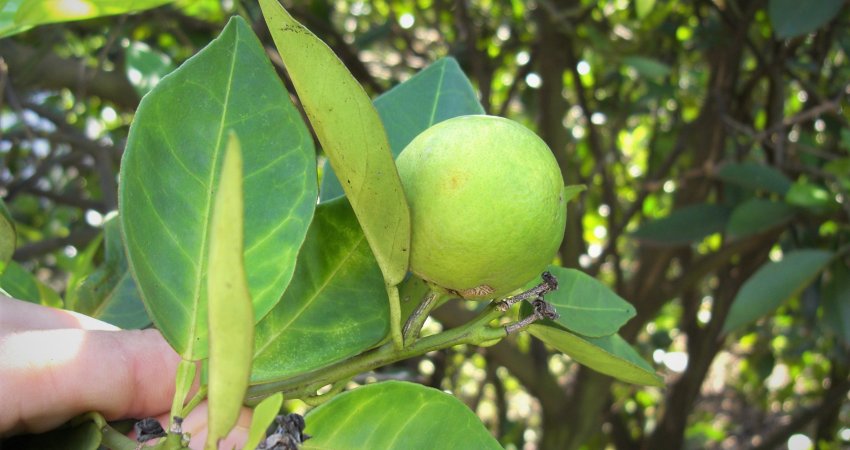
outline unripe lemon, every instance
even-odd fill
[[[410,262],[411,271],[436,287],[469,299],[485,299],[502,297],[521,287],[541,273],[551,261],[563,238],[566,215],[566,203],[561,172],[552,152],[540,138],[522,125],[504,118],[479,115],[453,118],[433,126],[414,138],[398,157],[397,166],[410,208],[412,236]]]

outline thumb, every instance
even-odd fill
[[[153,416],[168,411],[175,391],[174,378],[180,358],[167,343],[157,330],[110,331],[75,329],[54,329],[16,332],[0,336],[0,398],[4,398],[4,407],[0,409],[0,436],[22,432],[39,432],[53,428],[75,416],[90,411],[99,411],[109,420],[121,418]]]

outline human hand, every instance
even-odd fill
[[[169,412],[175,391],[174,377],[180,358],[157,330],[121,330],[107,323],[76,313],[19,301],[0,295],[0,397],[5,405],[0,410],[0,436],[47,431],[78,415],[91,411],[99,411],[107,420],[154,417],[168,430]],[[206,435],[207,407],[205,401],[185,417],[183,431],[192,434],[190,448],[202,448]],[[250,409],[244,408],[235,428],[221,444],[225,448],[242,447],[250,424]]]

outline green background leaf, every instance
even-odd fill
[[[125,55],[126,55],[125,68],[128,79],[140,96],[144,95],[155,87],[161,79],[175,68],[170,58],[165,54],[152,50],[148,45],[143,42],[133,41],[127,45]]]
[[[824,0],[810,1],[788,0],[770,0],[768,8],[768,14],[777,36],[783,39],[796,37],[816,30],[828,22],[837,15],[845,0]]]
[[[12,297],[17,299],[48,306],[55,307],[62,307],[62,302],[58,294],[52,289],[40,281],[31,273],[21,265],[14,261],[10,261],[7,266],[5,271],[0,275],[0,288]]]
[[[187,360],[206,357],[207,297],[205,279],[212,192],[216,189],[227,130],[239,133],[244,148],[251,150],[245,154],[245,264],[257,321],[275,305],[291,279],[295,261],[314,209],[317,195],[315,157],[312,140],[256,36],[242,18],[233,17],[219,37],[163,80],[143,99],[132,125],[121,169],[119,191],[122,226],[127,243],[129,261],[154,322],[175,349]]]
[[[835,202],[835,198],[828,190],[821,186],[816,184],[810,183],[804,180],[799,180],[792,184],[785,197],[785,201],[792,205],[807,209],[815,214],[825,214],[831,211],[835,211],[839,209],[839,205]]]
[[[624,324],[636,314],[635,308],[616,294],[609,288],[592,277],[578,270],[555,266],[551,266],[547,269],[558,279],[559,289],[545,295],[545,300],[555,307],[560,316],[554,322],[570,331],[586,336],[599,337],[614,334]],[[525,303],[526,315],[531,312],[530,307]],[[527,289],[538,283],[536,280],[527,287]]]
[[[646,78],[658,80],[662,79],[670,74],[671,70],[670,66],[652,58],[637,56],[630,56],[623,59],[623,62],[637,71],[639,75]]]
[[[639,19],[643,19],[645,17],[651,12],[655,5],[656,0],[636,0],[635,3],[636,14]]]
[[[783,173],[769,166],[755,162],[743,162],[741,163],[730,163],[723,166],[717,173],[717,177],[723,181],[729,183],[753,190],[761,190],[782,195],[786,194],[792,183]]]
[[[723,327],[725,333],[734,331],[773,311],[786,301],[800,293],[821,272],[834,256],[832,252],[810,249],[791,251],[785,255],[780,262],[769,262],[764,265],[744,283],[735,298]]]
[[[103,16],[129,13],[164,5],[174,0],[85,0],[69,1],[45,0],[9,0],[3,7],[0,17],[0,37],[7,36],[23,31],[33,26],[50,23],[71,21],[88,19]]]
[[[362,87],[327,45],[291,17],[276,0],[260,0],[260,5],[272,36],[307,116],[333,167],[359,220],[388,285],[393,286],[401,282],[407,272],[410,243],[410,214],[403,190],[392,156],[386,134],[377,112]]]
[[[0,274],[4,271],[7,264],[12,258],[16,245],[16,235],[14,223],[2,200],[0,200]]]
[[[454,58],[447,57],[433,63],[409,79],[380,96],[373,102],[385,127],[393,156],[397,157],[412,139],[426,129],[435,124],[454,117],[465,115],[484,114],[474,89]],[[322,182],[321,196],[324,201],[344,195],[342,188],[330,165],[326,164]]]
[[[457,398],[438,390],[413,383],[390,381],[361,387],[342,394],[309,412],[305,419],[307,425],[305,431],[313,437],[302,445],[303,450],[316,449],[352,450],[371,449],[391,450],[460,449],[501,449],[501,447],[471,410]]]
[[[70,301],[66,306],[76,311],[104,321],[125,329],[143,328],[151,323],[135,282],[129,270],[124,247],[118,217],[113,217],[104,224],[104,260],[101,266],[96,269],[75,288],[73,305]]]
[[[381,273],[359,226],[353,211],[344,197],[319,206],[303,247],[299,254],[295,276],[280,302],[257,326],[252,381],[272,380],[318,368],[361,352],[382,340],[389,330],[388,300]]]
[[[822,292],[823,316],[824,320],[846,343],[850,344],[850,268],[842,261],[838,261],[832,267],[829,273],[829,278],[824,284]]]
[[[729,209],[724,206],[704,203],[689,206],[674,210],[668,216],[650,221],[643,224],[631,234],[632,237],[645,242],[662,245],[685,245],[696,242],[714,233],[723,232],[730,214]]]
[[[785,223],[795,216],[796,212],[795,208],[785,203],[770,200],[753,198],[735,207],[729,219],[726,231],[729,237],[740,238],[759,233],[768,230]]]
[[[653,386],[663,386],[663,380],[656,374],[651,365],[647,362],[624,340],[618,334],[599,338],[583,337],[555,327],[535,323],[530,325],[528,329],[529,333],[551,346],[566,354],[579,363],[599,372],[629,383]]]

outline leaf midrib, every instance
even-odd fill
[[[238,52],[239,34],[239,27],[234,27],[234,41],[229,72],[222,107],[222,111],[218,133],[211,163],[209,177],[210,183],[204,207],[204,217],[198,261],[195,284],[192,297],[194,314],[190,314],[190,321],[188,334],[189,354],[184,356],[197,354],[196,344],[197,324],[200,314],[196,313],[201,302],[200,293],[202,285],[206,280],[202,276],[206,270],[208,262],[206,256],[208,254],[210,218],[214,188],[215,175],[221,150],[221,144],[224,133],[224,127],[234,78],[236,56]]]

